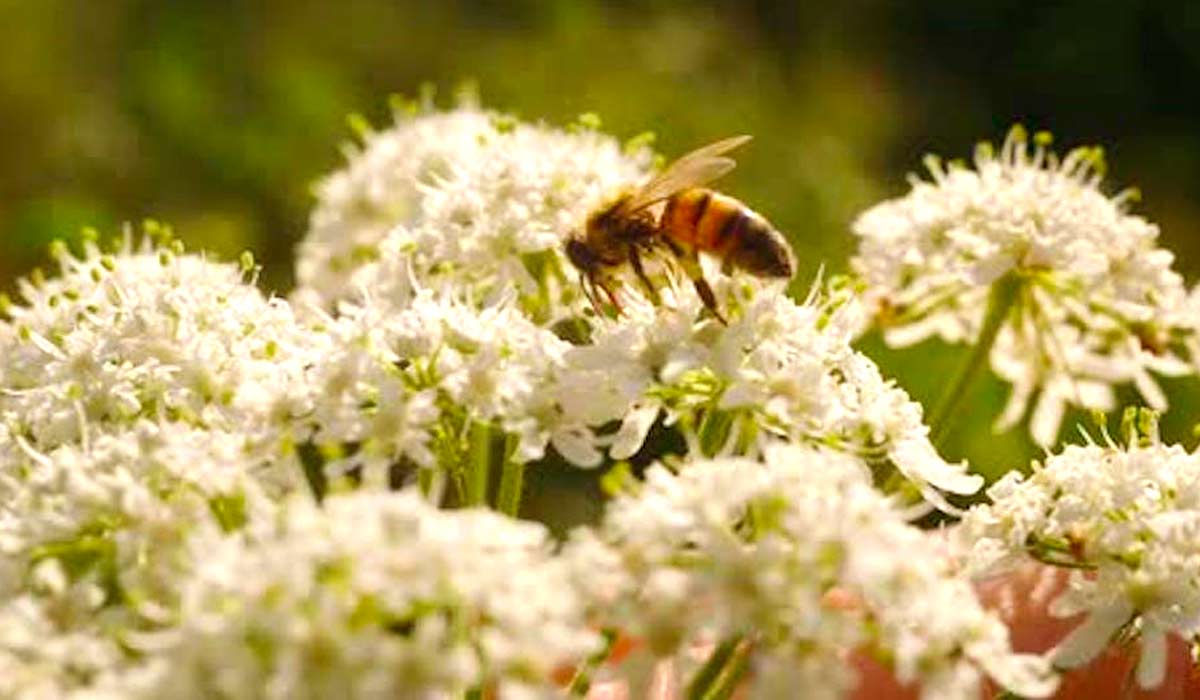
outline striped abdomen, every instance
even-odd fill
[[[659,224],[660,233],[688,248],[713,254],[733,267],[758,276],[777,277],[790,277],[794,274],[795,264],[790,247],[784,238],[768,221],[735,198],[704,188],[691,188],[677,193],[668,200]]]

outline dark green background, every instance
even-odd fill
[[[342,164],[337,145],[349,136],[345,116],[352,111],[386,123],[389,93],[413,93],[427,80],[450,90],[460,80],[477,80],[487,105],[560,124],[591,110],[619,137],[653,129],[667,156],[735,132],[756,135],[725,187],[764,213],[791,236],[802,262],[801,290],[823,263],[832,272],[844,269],[853,242],[846,231],[856,212],[884,197],[901,194],[924,153],[965,156],[978,138],[999,139],[1014,120],[1055,133],[1061,146],[1097,142],[1107,148],[1113,191],[1136,184],[1146,195],[1139,211],[1159,223],[1190,282],[1200,270],[1200,203],[1200,4],[1187,2],[841,2],[622,3],[611,6],[573,2],[295,2],[0,0],[0,289],[43,259],[48,240],[73,237],[84,224],[112,231],[124,221],[153,217],[170,222],[191,245],[231,256],[248,247],[266,264],[264,282],[280,292],[290,288],[292,247],[304,231],[313,180]],[[974,409],[947,445],[950,456],[968,455],[988,473],[1021,463],[1036,452],[1019,431],[994,441],[987,426],[1004,398],[999,384],[981,384]],[[863,347],[928,406],[958,357],[939,347],[887,353],[870,337]],[[1193,379],[1171,383],[1175,400],[1167,433],[1189,441],[1198,403]]]

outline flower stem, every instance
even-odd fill
[[[464,501],[466,506],[479,506],[486,505],[490,474],[492,429],[488,423],[472,422],[469,433],[469,453],[467,463],[467,471],[464,487]]]
[[[733,418],[729,412],[717,409],[715,399],[707,409],[699,427],[697,431],[701,450],[705,457],[715,457],[728,440],[730,431],[733,425]]]
[[[705,696],[707,700],[727,700],[732,697],[749,669],[749,663],[751,644],[747,641],[743,640],[735,649],[732,656],[727,662],[723,671],[717,678],[710,692]]]
[[[959,408],[970,387],[988,362],[989,354],[1017,299],[1022,285],[1021,280],[1016,273],[1011,272],[993,282],[989,295],[988,305],[978,339],[939,401],[931,423],[930,439],[938,447],[960,414]]]
[[[614,644],[618,636],[616,630],[604,630],[602,633],[604,641],[602,648],[593,655],[588,658],[580,665],[567,689],[568,697],[579,698],[586,697],[592,685],[593,673],[610,656]]]
[[[504,458],[497,497],[497,510],[512,517],[518,517],[522,495],[525,464],[513,457],[516,447],[516,436],[507,435],[505,441]]]
[[[740,636],[736,636],[720,643],[710,654],[707,660],[696,672],[687,687],[685,697],[689,700],[708,700],[715,697],[714,693],[722,687],[720,681],[735,651],[742,640]]]

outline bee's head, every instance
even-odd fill
[[[599,259],[595,254],[583,241],[576,237],[572,237],[567,241],[566,248],[566,253],[568,258],[573,265],[580,270],[586,272],[595,270],[599,264]]]

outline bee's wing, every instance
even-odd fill
[[[644,208],[669,197],[680,190],[710,182],[726,174],[736,166],[735,160],[721,155],[751,140],[751,136],[743,135],[721,140],[692,151],[676,160],[628,199],[621,208],[625,214]]]

